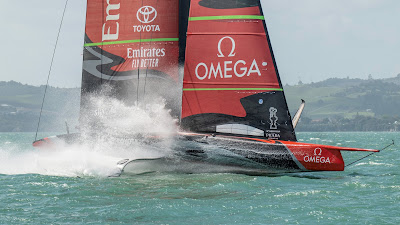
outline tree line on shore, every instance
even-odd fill
[[[331,78],[320,82],[308,84],[288,85],[284,87],[289,106],[293,116],[301,98],[306,100],[306,108],[295,131],[306,132],[312,131],[317,132],[332,131],[336,132],[349,131],[400,131],[400,73],[397,77],[377,80],[371,79],[367,80],[343,78]],[[36,131],[43,94],[45,86],[34,86],[12,81],[7,82],[1,81],[0,88],[0,132],[32,132]],[[49,87],[45,102],[39,131],[54,132],[65,131],[65,124],[66,120],[72,127],[77,126],[79,115],[80,88],[63,88]]]
[[[347,118],[339,117],[329,118],[325,118],[321,120],[313,120],[307,117],[303,117],[299,123],[295,131],[314,132],[355,132],[360,131],[364,132],[377,131],[390,131],[395,132],[400,131],[400,116],[390,116],[374,117],[361,115],[357,115],[353,118]]]

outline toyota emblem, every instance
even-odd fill
[[[157,16],[157,12],[155,8],[151,6],[144,6],[140,8],[139,9],[137,12],[137,19],[142,23],[150,23],[154,21],[155,20]]]

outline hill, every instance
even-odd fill
[[[38,122],[43,95],[45,90],[45,86],[34,86],[23,84],[13,81],[7,82],[0,82],[0,112],[0,132],[8,132],[12,131],[31,132],[36,131]],[[57,88],[48,86],[46,97],[43,107],[42,117],[39,131],[60,131],[60,129],[65,130],[65,121],[67,121],[74,126],[77,122],[79,111],[80,88]]]
[[[385,79],[370,79],[366,80],[358,79],[345,79],[333,78],[323,81],[309,84],[289,85],[284,86],[285,93],[291,114],[294,115],[302,99],[306,100],[306,106],[296,131],[382,131],[399,129],[400,118],[400,73],[397,77]],[[33,86],[11,81],[7,82],[0,82],[0,127],[0,132],[21,131],[36,131],[45,86]],[[60,132],[65,130],[65,120],[73,128],[78,124],[80,97],[80,88],[64,88],[48,87],[39,131],[47,131]]]
[[[287,85],[284,87],[289,107],[293,116],[297,109],[301,99],[306,100],[306,105],[298,130],[317,131],[373,131],[396,130],[400,115],[400,73],[397,77],[385,79],[370,79],[366,80],[358,79],[346,79],[332,78],[321,82],[308,84],[303,84],[291,86]],[[358,124],[364,120],[363,124]],[[369,121],[367,126],[365,121]],[[350,126],[346,125],[353,124]]]
[[[304,84],[292,86],[285,86],[284,88],[287,98],[288,104],[291,109],[296,108],[296,104],[302,99],[306,100],[307,104],[304,115],[313,119],[319,119],[337,117],[351,118],[356,115],[375,116],[394,116],[399,115],[400,103],[400,74],[395,78],[376,80],[346,79],[332,78],[318,83]]]

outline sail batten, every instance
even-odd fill
[[[249,19],[264,20],[264,16],[254,15],[227,15],[225,16],[203,16],[193,17],[189,17],[189,21],[210,20],[222,20],[239,19]]]
[[[163,42],[167,41],[168,42],[172,42],[179,41],[179,38],[156,38],[152,39],[145,39],[127,40],[118,41],[108,42],[88,43],[85,43],[84,46],[91,46],[108,45],[123,44],[134,43],[138,43],[143,42],[141,43],[148,42]]]

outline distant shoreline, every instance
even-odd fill
[[[296,130],[298,132],[383,132],[400,131],[400,74],[395,77],[382,79],[367,79],[331,78],[320,82],[305,84],[300,82],[296,85],[287,85],[283,86],[291,115],[294,115],[302,99],[306,100],[306,106]],[[0,81],[0,128],[0,132],[36,132],[45,85],[35,86],[12,81]],[[78,125],[80,102],[80,88],[58,88],[49,86],[46,96],[39,131],[44,132],[65,131],[65,122],[68,122],[70,128]]]

